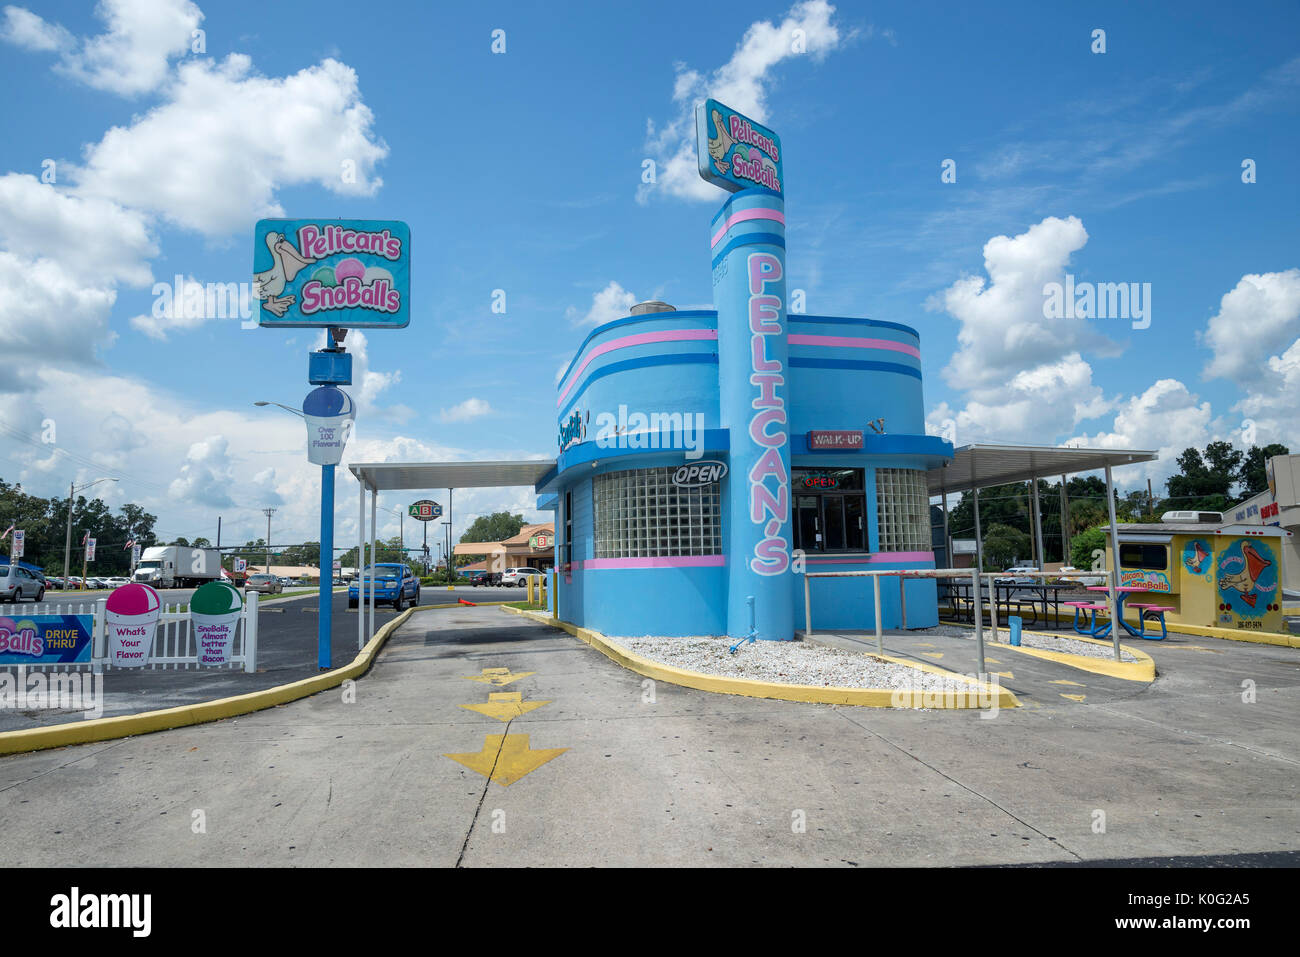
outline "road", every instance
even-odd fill
[[[716,695],[647,681],[565,634],[488,606],[418,613],[402,628],[351,698],[341,689],[237,719],[118,741],[0,759],[0,788],[7,826],[0,840],[0,865],[574,865],[936,865],[1017,863],[1064,864],[1182,856],[1185,862],[1300,863],[1300,741],[1293,729],[1300,698],[1300,657],[1286,649],[1204,639],[1145,645],[1163,673],[1156,683],[1093,694],[1093,676],[1070,669],[1061,672],[1083,687],[1080,702],[1055,695],[986,720],[974,712],[906,711],[814,705]]]

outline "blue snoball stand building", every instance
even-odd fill
[[[642,303],[630,315],[597,327],[583,341],[557,386],[558,460],[535,488],[556,515],[557,609],[560,619],[613,636],[727,636],[788,640],[804,620],[804,572],[933,568],[926,471],[952,459],[952,445],[925,433],[919,334],[908,325],[864,318],[787,314],[781,148],[776,135],[709,99],[698,112],[701,174],[733,192],[711,222],[713,310],[678,311],[661,302]],[[873,588],[867,577],[811,579],[812,616],[818,630],[874,628]],[[908,627],[937,624],[936,582],[911,580],[905,583]],[[880,599],[885,627],[902,625],[899,589],[893,580]]]

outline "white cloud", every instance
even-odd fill
[[[101,0],[96,9],[97,16],[107,24],[107,31],[97,36],[84,38],[79,45],[70,32],[60,25],[50,23],[23,8],[7,6],[3,39],[35,51],[63,51],[58,71],[92,87],[127,96],[135,96],[158,88],[167,78],[169,59],[191,51],[193,33],[204,16],[190,0]]]
[[[637,301],[635,295],[625,289],[616,281],[611,281],[606,287],[593,295],[592,305],[584,315],[572,306],[566,310],[566,317],[576,325],[596,325],[627,316],[630,309]]]
[[[311,182],[342,195],[371,196],[383,185],[373,169],[388,153],[388,147],[372,135],[373,114],[361,99],[356,71],[332,58],[281,79],[252,75],[249,57],[233,53],[218,65],[204,59],[180,63],[165,103],[134,119],[129,127],[115,127],[87,151],[85,166],[76,171],[80,192],[148,212],[206,235],[221,236],[246,229],[251,219],[285,215],[274,194],[281,187]]]
[[[15,6],[5,6],[5,21],[0,30],[0,39],[33,51],[48,52],[66,49],[72,46],[75,41],[71,33],[61,26],[49,23],[37,15],[24,8]]]
[[[29,174],[10,173],[0,176],[0,246],[29,258],[46,258],[56,261],[67,274],[81,278],[94,286],[121,282],[140,287],[153,281],[148,259],[159,253],[144,216],[107,199],[86,196],[42,182]]]
[[[483,399],[471,397],[448,409],[441,410],[439,417],[443,423],[466,422],[492,413],[491,405]]]
[[[1118,408],[1110,431],[1073,436],[1066,444],[1109,449],[1141,449],[1158,451],[1160,460],[1124,469],[1125,480],[1131,482],[1136,475],[1143,479],[1150,478],[1162,490],[1163,481],[1177,470],[1176,457],[1189,447],[1203,448],[1206,444],[1219,438],[1212,431],[1210,402],[1201,402],[1179,379],[1159,379],[1142,393],[1131,397]]]
[[[1219,312],[1210,319],[1202,338],[1215,354],[1203,372],[1208,377],[1225,377],[1252,391],[1260,391],[1260,384],[1266,384],[1271,392],[1281,385],[1281,377],[1272,377],[1264,370],[1269,358],[1292,346],[1300,332],[1300,269],[1293,268],[1284,272],[1245,275],[1221,300]],[[1269,381],[1260,383],[1261,374]]]
[[[818,62],[848,39],[832,21],[836,8],[823,0],[802,0],[791,7],[779,25],[764,20],[751,23],[728,62],[708,76],[677,63],[673,94],[675,117],[659,129],[647,120],[646,148],[657,167],[656,182],[638,186],[637,201],[644,203],[654,191],[692,200],[717,200],[719,191],[699,177],[696,157],[694,104],[710,96],[761,123],[768,119],[767,92],[773,81],[771,72],[781,61],[806,56]],[[795,52],[795,30],[803,30],[804,52]]]
[[[371,368],[369,353],[369,342],[366,332],[352,328],[348,333],[344,343],[347,350],[353,357],[352,377],[353,381],[352,394],[357,404],[359,415],[382,414],[392,411],[381,409],[377,404],[381,393],[401,380],[401,369],[381,373]],[[327,345],[328,331],[320,328],[317,333],[314,349],[318,351]],[[399,416],[408,410],[403,407],[394,407]]]
[[[97,347],[113,342],[107,319],[117,294],[112,287],[87,285],[68,273],[61,264],[47,259],[28,259],[0,251],[0,339],[4,344],[4,360],[0,365],[0,394],[27,391],[35,387],[37,370],[46,367],[97,363]]]

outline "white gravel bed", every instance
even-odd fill
[[[1021,639],[1022,646],[1095,658],[1114,660],[1113,646],[1109,643],[1101,645],[1075,639],[1066,635],[1052,636],[1022,632]],[[908,632],[913,635],[930,634],[975,640],[974,629],[945,625]],[[1008,645],[1008,631],[1001,625],[998,632],[999,645]],[[1121,661],[1131,662],[1139,660],[1126,650],[1121,649]],[[983,630],[987,647],[993,645],[991,628]]]
[[[883,660],[869,654],[856,653],[798,641],[760,641],[742,644],[734,655],[728,653],[734,639],[711,637],[620,637],[607,640],[631,652],[661,664],[710,675],[797,685],[884,689],[891,690],[904,688],[936,691],[953,690],[955,679]]]

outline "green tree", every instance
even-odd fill
[[[1099,550],[1104,552],[1106,545],[1106,532],[1107,526],[1097,525],[1081,532],[1072,539],[1071,546],[1071,564],[1078,569],[1092,570],[1094,566],[1094,552]]]
[[[1006,524],[996,523],[991,525],[983,538],[984,570],[989,571],[1001,570],[1014,564],[1019,561],[1027,561],[1031,551],[1031,540],[1029,535]]]
[[[485,516],[479,516],[460,537],[459,541],[463,543],[498,542],[517,535],[525,523],[522,514],[514,514],[504,511]]]
[[[1246,453],[1237,476],[1242,487],[1240,494],[1242,500],[1252,497],[1268,489],[1266,469],[1267,460],[1275,456],[1289,454],[1289,447],[1274,443],[1261,448],[1253,445]]]
[[[1218,441],[1207,444],[1203,455],[1195,448],[1186,448],[1177,460],[1179,471],[1167,481],[1170,508],[1189,510],[1226,511],[1233,501],[1231,488],[1238,480],[1238,475],[1244,456],[1227,442]]]

